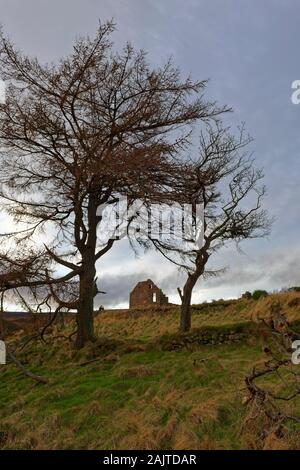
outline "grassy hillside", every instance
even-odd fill
[[[205,332],[209,337],[206,344],[193,343],[186,347],[177,333],[178,321],[178,307],[167,307],[163,309],[138,311],[106,311],[96,317],[96,330],[100,340],[80,351],[75,351],[63,336],[71,331],[72,325],[55,328],[47,337],[47,345],[33,341],[21,350],[20,346],[25,339],[20,332],[11,339],[17,355],[24,365],[34,372],[49,378],[49,385],[38,384],[25,377],[11,364],[0,366],[0,449],[137,449],[225,449],[256,448],[257,428],[244,430],[246,412],[244,376],[251,370],[254,363],[263,359],[262,345],[265,340],[255,332],[257,317],[267,316],[271,303],[279,298],[284,311],[292,321],[300,319],[300,294],[291,293],[268,297],[256,302],[252,300],[222,301],[193,307],[193,330],[188,337]],[[270,448],[285,448],[296,445],[292,438],[274,436],[264,446]],[[300,411],[300,401],[284,404],[291,412]],[[269,380],[272,386],[279,390],[282,384],[276,377]],[[219,343],[220,337],[230,339]],[[242,336],[236,336],[241,331],[247,332]],[[174,350],[174,340],[179,346]]]

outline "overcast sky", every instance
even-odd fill
[[[233,246],[223,250],[211,263],[211,267],[227,267],[226,274],[216,279],[198,283],[193,298],[194,302],[216,298],[236,297],[246,290],[261,288],[272,290],[291,285],[300,285],[299,209],[300,197],[299,147],[300,141],[300,106],[291,103],[291,83],[300,77],[300,58],[298,52],[300,40],[300,0],[25,0],[0,0],[0,20],[6,32],[20,48],[44,61],[53,61],[69,52],[75,36],[95,33],[99,19],[103,22],[112,18],[117,22],[117,30],[114,37],[116,47],[121,47],[127,40],[148,52],[151,63],[160,64],[171,55],[184,75],[191,74],[194,79],[209,79],[208,96],[234,108],[234,112],[228,119],[233,126],[244,120],[248,130],[255,140],[252,146],[258,165],[264,167],[268,192],[266,206],[276,218],[270,238],[264,240],[250,241],[242,245],[244,254],[239,254]],[[98,267],[101,287],[109,293],[99,301],[106,306],[127,306],[129,292],[137,281],[149,278],[161,286],[172,301],[177,301],[176,287],[183,282],[184,277],[172,266],[153,253],[141,254],[138,259],[129,249],[126,242],[119,242]]]

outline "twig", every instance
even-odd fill
[[[84,362],[79,365],[82,367],[88,365],[91,363],[98,361],[102,358],[100,357],[96,358],[95,358],[91,360]]]
[[[7,354],[10,359],[17,367],[23,374],[32,379],[40,383],[47,384],[48,382],[49,381],[45,378],[35,374],[25,368],[21,363],[14,355],[6,345],[6,350]]]

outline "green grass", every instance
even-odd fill
[[[74,351],[67,342],[57,340],[46,345],[31,342],[17,357],[32,371],[49,378],[49,385],[38,384],[23,375],[11,364],[0,366],[0,449],[149,449],[241,449],[254,447],[241,431],[247,410],[242,401],[246,394],[244,379],[256,362],[263,360],[262,341],[255,333],[243,342],[231,344],[197,346],[192,352],[184,348],[175,351],[159,348],[161,338],[177,335],[175,326],[178,322],[178,312],[174,308],[164,313],[146,312],[131,318],[129,312],[120,312],[113,317],[107,313],[97,318],[96,329],[101,338],[96,344],[88,346],[81,351]],[[203,316],[194,322],[197,328],[216,329],[242,329],[250,323],[251,311],[258,308],[257,303],[242,303],[224,307],[195,313],[194,318]],[[98,360],[82,367],[82,363],[96,357]],[[277,379],[273,377],[268,382],[278,387]],[[299,399],[293,406],[300,410]],[[13,341],[18,346],[19,338]],[[170,332],[166,331],[168,323]]]

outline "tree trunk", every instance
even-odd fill
[[[190,330],[191,326],[191,301],[193,288],[200,277],[204,272],[206,263],[208,258],[208,254],[206,252],[202,255],[202,259],[198,263],[194,272],[189,274],[186,282],[183,289],[183,294],[179,293],[182,302],[181,307],[180,330],[186,332]]]
[[[194,280],[192,276],[189,276],[184,286],[183,290],[181,307],[180,328],[181,331],[186,332],[190,330],[191,326],[191,309],[190,311],[191,301],[192,291],[196,281],[196,279]]]
[[[91,269],[86,272],[83,272],[80,278],[80,294],[79,303],[77,311],[77,334],[75,344],[76,348],[80,349],[84,346],[86,342],[91,341],[95,341],[94,328],[94,285],[95,269]]]
[[[83,347],[86,343],[90,341],[94,342],[96,339],[94,332],[94,298],[96,294],[95,289],[95,274],[96,276],[95,260],[97,221],[96,213],[97,209],[96,201],[93,196],[90,196],[88,208],[88,225],[89,229],[87,241],[82,253],[82,270],[79,277],[79,295],[76,321],[77,319],[77,334],[75,343],[75,347],[79,349]]]

